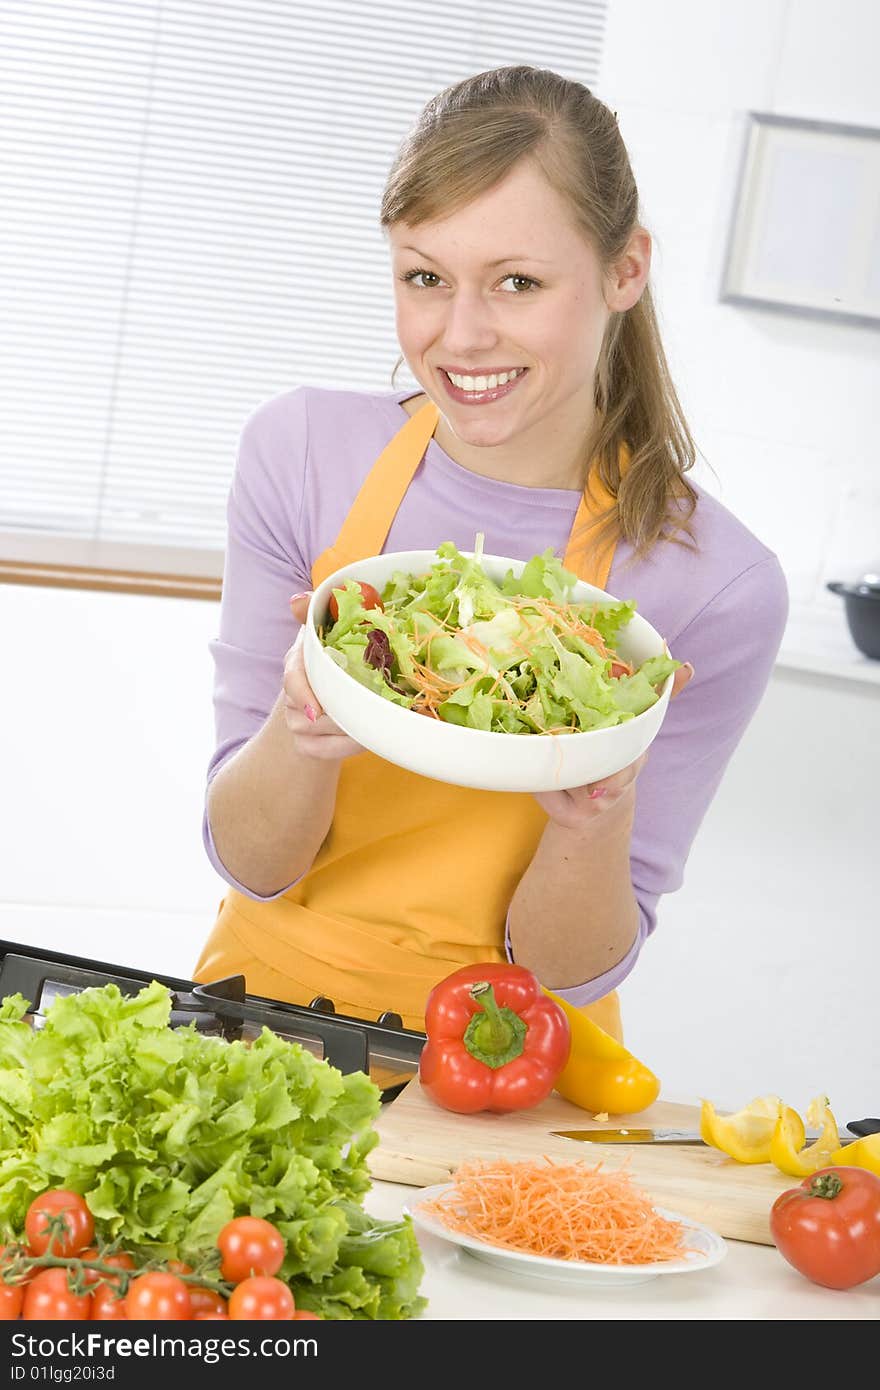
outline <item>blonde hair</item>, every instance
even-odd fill
[[[622,255],[638,222],[638,190],[614,113],[581,84],[549,70],[526,66],[509,66],[482,72],[444,90],[428,103],[398,152],[382,196],[380,222],[383,229],[401,221],[413,226],[451,214],[500,182],[522,158],[530,157],[569,206],[605,270]],[[615,505],[591,523],[601,540],[609,533],[625,537],[637,555],[645,555],[659,539],[675,539],[676,530],[693,537],[688,524],[698,496],[684,475],[694,464],[696,451],[668,370],[649,286],[628,311],[610,314],[595,375],[596,422],[583,454],[615,499]],[[623,475],[620,468],[621,445],[629,451],[629,466]]]

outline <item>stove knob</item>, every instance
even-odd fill
[[[334,1002],[326,996],[318,995],[309,1004],[309,1009],[326,1014],[335,1014],[336,1011]]]

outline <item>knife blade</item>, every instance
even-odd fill
[[[554,1137],[561,1137],[579,1141],[607,1144],[658,1143],[691,1144],[705,1144],[698,1132],[690,1130],[665,1128],[630,1128],[608,1129],[595,1128],[551,1132]],[[838,1134],[841,1146],[854,1141],[853,1134]],[[806,1136],[808,1142],[817,1138],[818,1134],[810,1134]]]

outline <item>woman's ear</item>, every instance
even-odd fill
[[[649,232],[641,227],[636,227],[632,234],[622,255],[614,262],[605,278],[604,296],[607,307],[613,312],[623,312],[631,308],[640,298],[648,279],[651,262],[652,240]]]

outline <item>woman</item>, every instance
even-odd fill
[[[430,102],[395,160],[380,213],[393,265],[398,339],[420,392],[369,393],[301,387],[264,404],[246,425],[232,491],[215,694],[218,746],[209,770],[204,840],[211,860],[231,886],[195,972],[203,981],[240,970],[250,992],[302,1003],[327,994],[340,1012],[373,1019],[388,1008],[419,1029],[429,988],[463,964],[512,958],[621,1037],[617,990],[655,926],[658,898],[679,886],[692,839],[768,680],[788,611],[785,581],[776,557],[722,506],[685,478],[696,453],[665,364],[649,291],[651,237],[638,221],[638,194],[615,118],[585,87],[545,70],[512,66],[469,77]],[[323,713],[305,677],[298,631],[311,587],[343,563],[386,550],[432,549],[445,539],[470,550],[482,531],[485,551],[524,559],[551,546],[579,576],[636,605],[685,664],[676,674],[676,700],[646,758],[598,785],[542,795],[478,792],[414,776],[360,749]]]

